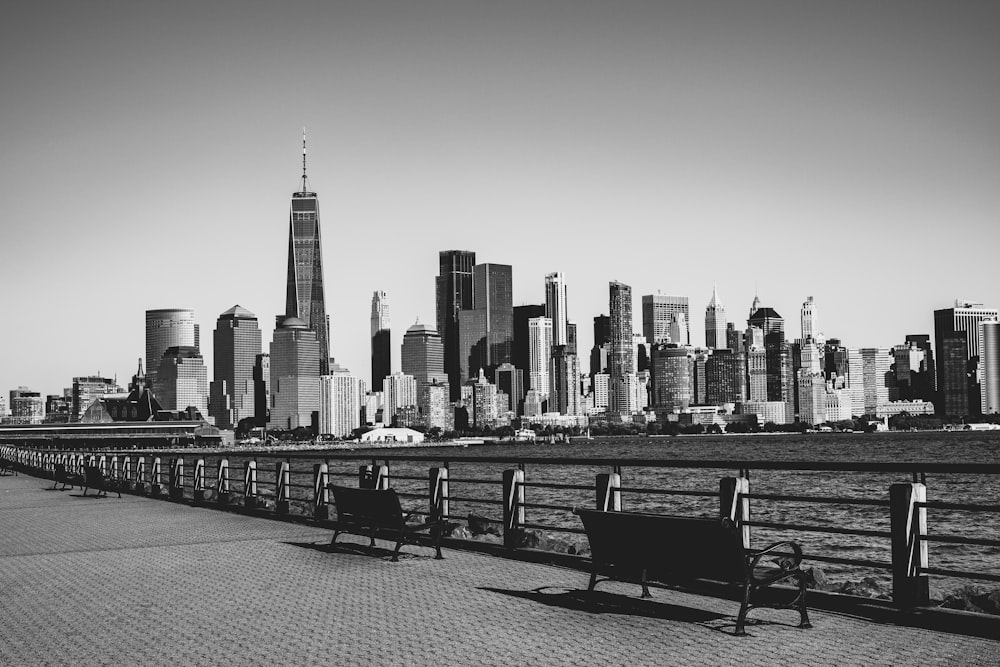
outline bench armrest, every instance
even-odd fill
[[[748,569],[750,577],[755,581],[760,583],[776,581],[798,570],[803,558],[801,546],[793,541],[782,541],[771,544],[751,557]],[[771,572],[765,577],[757,577],[754,573],[761,560],[776,551],[780,551],[780,556],[775,561],[779,569]],[[793,552],[789,555],[785,552],[789,549]]]

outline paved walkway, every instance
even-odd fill
[[[796,629],[797,613],[760,609],[746,639],[732,636],[737,608],[733,602],[654,588],[653,602],[638,600],[638,586],[607,583],[596,594],[586,595],[587,574],[578,571],[447,549],[444,561],[436,561],[430,548],[406,546],[398,564],[350,544],[328,552],[329,530],[131,496],[102,498],[83,497],[80,490],[53,491],[45,480],[24,475],[0,477],[0,665],[217,665],[689,665],[857,665],[1000,665],[1000,641],[888,625],[821,611],[811,611],[814,630]]]

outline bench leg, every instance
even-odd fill
[[[440,544],[443,530],[441,526],[439,525],[434,528],[434,543],[436,551],[435,559],[443,559],[441,548]]]
[[[744,584],[743,598],[737,620],[737,624],[735,632],[735,636],[746,636],[745,625],[746,620],[750,607],[751,584],[749,583]]]
[[[647,582],[647,571],[645,568],[642,570],[641,577],[642,593],[641,598],[651,598],[652,596],[649,590]]]
[[[797,577],[799,585],[798,608],[800,615],[800,621],[799,628],[808,629],[813,627],[809,621],[805,599],[806,595],[806,579],[804,573],[800,572]]]
[[[332,547],[340,533],[339,529],[334,531],[334,532],[329,546]]]
[[[588,590],[588,592],[592,592],[595,588],[597,581],[598,576],[596,569],[591,573],[591,575]]]

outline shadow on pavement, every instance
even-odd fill
[[[541,587],[530,591],[523,591],[510,589],[482,588],[483,590],[537,602],[542,604],[595,614],[621,614],[691,623],[701,624],[729,618],[727,615],[656,601],[628,597],[617,594],[595,591],[556,589],[549,587]]]

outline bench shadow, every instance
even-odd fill
[[[300,548],[326,553],[341,553],[359,555],[386,560],[390,560],[393,554],[393,550],[376,546],[372,548],[367,545],[349,542],[338,542],[331,546],[328,542],[301,542],[287,541],[283,544]],[[420,554],[401,551],[398,556],[400,561],[424,557]]]
[[[721,620],[732,619],[727,615],[668,603],[660,601],[625,596],[606,592],[556,588],[546,586],[527,591],[486,587],[479,589],[532,601],[549,606],[595,614],[619,614],[696,624],[714,624]]]

